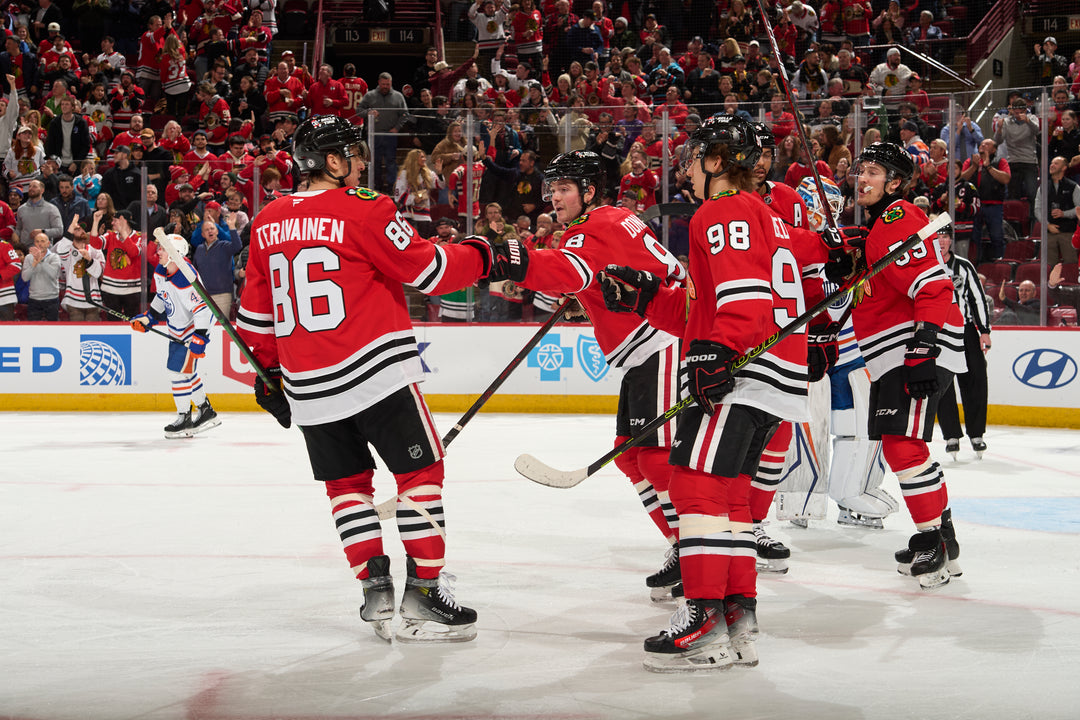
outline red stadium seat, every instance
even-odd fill
[[[1038,286],[1041,282],[1042,276],[1041,266],[1039,262],[1027,262],[1019,265],[1016,269],[1014,279],[1017,284],[1026,281],[1030,281]]]
[[[1048,309],[1048,315],[1047,322],[1049,327],[1058,327],[1062,326],[1077,327],[1077,308],[1070,306],[1053,306]]]
[[[988,283],[999,285],[1004,282],[1011,282],[1013,278],[1014,266],[1010,263],[1002,262],[989,262],[980,264],[977,268],[978,272],[986,277]]]
[[[1016,240],[1006,244],[1003,259],[1012,260],[1023,262],[1030,261],[1036,257],[1036,246],[1034,241],[1030,240]]]
[[[1065,283],[1075,284],[1080,283],[1080,268],[1078,268],[1078,263],[1064,263],[1062,266],[1062,278]]]
[[[1011,222],[1016,225],[1020,235],[1027,237],[1029,230],[1029,222],[1030,208],[1029,203],[1025,200],[1004,200],[1003,207],[1004,220]]]

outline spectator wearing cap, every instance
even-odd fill
[[[140,199],[140,190],[141,176],[131,162],[131,151],[127,145],[114,148],[114,165],[103,173],[101,181],[101,191],[111,196],[118,207],[125,207]]]
[[[901,144],[916,163],[917,165],[921,165],[929,160],[929,148],[920,135],[919,131],[919,127],[913,120],[905,120],[900,124],[899,133]]]
[[[121,74],[120,83],[109,93],[109,103],[113,116],[113,127],[115,134],[128,129],[131,124],[132,117],[142,111],[146,98],[144,91],[135,84],[135,74],[126,68]]]
[[[613,46],[620,49],[628,47],[635,48],[639,46],[640,42],[638,35],[631,29],[628,19],[621,16],[616,18],[613,22],[614,34],[611,41]]]
[[[37,56],[28,51],[23,52],[19,39],[13,36],[8,36],[5,40],[5,51],[0,54],[0,72],[6,75],[11,75],[15,76],[17,93],[21,99],[27,99],[32,95],[36,96],[38,88],[37,84],[38,62]]]
[[[461,79],[465,77],[469,69],[473,67],[479,48],[474,48],[473,56],[467,59],[459,66],[451,71],[447,62],[440,60],[433,65],[433,74],[430,79],[429,86],[433,96],[442,96],[449,97],[456,83]]]
[[[47,156],[58,156],[60,160],[60,167],[68,173],[77,173],[82,161],[88,157],[91,149],[91,139],[87,122],[83,115],[74,113],[76,100],[71,96],[66,94],[60,101],[60,115],[49,124],[48,134],[44,144],[44,149]],[[64,227],[69,223],[65,222]]]
[[[165,188],[169,181],[169,169],[174,160],[172,152],[158,145],[156,135],[152,129],[144,128],[140,134],[140,143],[144,149],[143,161],[147,168],[149,181],[157,186],[160,195],[165,195]]]
[[[126,67],[126,55],[115,50],[115,39],[110,35],[106,35],[101,39],[100,44],[101,53],[94,58],[99,62],[100,70],[104,75],[110,89],[119,83],[121,73]]]
[[[333,78],[333,67],[325,63],[319,66],[317,81],[308,88],[306,100],[307,107],[311,110],[311,115],[336,115],[344,118],[352,112],[346,108],[346,97],[344,89],[341,83]]]
[[[915,107],[917,112],[923,121],[929,123],[930,119],[929,113],[930,105],[929,97],[926,91],[922,89],[922,81],[921,76],[913,71],[908,80],[908,85],[904,98],[905,102],[912,103]]]
[[[1043,42],[1034,44],[1034,56],[1029,60],[1028,68],[1037,70],[1040,84],[1049,87],[1053,85],[1054,78],[1058,76],[1068,77],[1069,64],[1067,58],[1056,53],[1058,45],[1056,40],[1053,36],[1045,38]]]
[[[49,36],[48,32],[60,32],[60,23],[64,20],[61,8],[50,0],[38,0],[39,9],[33,16],[30,26],[31,36],[37,45]]]
[[[1028,111],[1028,104],[1021,98],[1016,98],[1011,102],[1008,117],[995,116],[993,123],[994,127],[994,141],[996,145],[1006,144],[1011,177],[1009,185],[1009,198],[1014,199],[1022,199],[1032,204],[1036,193],[1038,181],[1038,146],[1040,142],[1040,128],[1038,119]]]
[[[869,84],[877,94],[883,94],[890,97],[901,97],[906,93],[908,79],[912,73],[911,69],[901,62],[901,51],[894,47],[887,50],[886,61],[875,66],[868,79]]]
[[[194,177],[194,182],[191,174],[184,165],[174,165],[169,168],[169,181],[165,190],[164,197],[166,206],[170,205],[178,199],[180,194],[180,188],[184,185],[190,185],[197,190],[205,185],[206,181],[202,175],[198,175]]]
[[[798,93],[798,98],[802,100],[823,97],[826,91],[828,80],[828,75],[820,65],[820,56],[816,49],[811,48],[807,50],[792,80],[792,86]]]
[[[314,79],[305,66],[297,66],[293,51],[283,51],[280,57],[281,61],[286,63],[290,77],[296,78],[305,89],[313,83]]]

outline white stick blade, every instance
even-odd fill
[[[587,467],[568,472],[558,470],[547,465],[530,454],[522,454],[515,461],[515,469],[523,476],[532,481],[545,486],[564,489],[576,486],[588,477]]]

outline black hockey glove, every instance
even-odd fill
[[[903,376],[907,393],[914,399],[924,399],[936,393],[939,388],[937,373],[936,359],[940,354],[940,349],[937,343],[938,327],[931,323],[916,323],[916,330],[912,339],[907,343],[904,364]]]
[[[508,280],[518,283],[523,282],[526,276],[529,260],[527,248],[516,238],[506,238],[504,243],[492,246],[493,252],[493,265],[488,280],[494,282]]]
[[[688,391],[705,413],[712,415],[718,402],[734,389],[734,379],[731,372],[731,362],[739,357],[739,353],[721,344],[705,340],[692,340],[686,354],[685,361],[688,378]]]
[[[650,272],[636,270],[630,267],[610,264],[598,275],[606,308],[614,312],[635,312],[644,317],[648,305],[657,293],[660,286],[660,280]]]
[[[267,369],[267,373],[274,382],[272,386],[265,385],[261,377],[257,374],[254,384],[254,391],[257,404],[263,409],[271,414],[283,428],[289,428],[291,424],[291,409],[282,389],[281,378],[282,374],[280,368]]]
[[[827,279],[831,282],[838,285],[842,284],[847,278],[851,276],[855,268],[855,261],[853,256],[843,249],[837,249],[829,251],[829,259],[825,265],[824,270]]]
[[[826,227],[820,234],[821,239],[830,250],[843,249],[861,249],[865,246],[866,238],[869,232],[868,228],[861,226],[850,226],[837,229]]]
[[[842,326],[825,315],[822,320],[815,319],[808,327],[807,346],[807,355],[808,377],[809,381],[814,382],[821,380],[830,368],[834,366],[838,358],[838,336]]]
[[[461,239],[460,244],[472,247],[480,253],[483,267],[479,280],[495,280],[495,278],[489,278],[492,271],[494,263],[494,252],[491,244],[485,237],[477,235],[471,235]]]

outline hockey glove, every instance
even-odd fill
[[[606,308],[614,312],[635,312],[644,317],[648,305],[658,292],[660,280],[650,272],[636,270],[630,267],[610,264],[598,275]]]
[[[462,239],[460,244],[472,247],[478,251],[481,256],[483,268],[479,280],[496,280],[489,277],[493,267],[493,251],[492,246],[488,240],[482,236],[476,235],[471,235]]]
[[[809,381],[814,382],[821,380],[830,368],[835,366],[838,356],[838,336],[842,326],[838,322],[830,320],[826,314],[823,320],[816,320],[809,325],[807,340],[807,355],[808,377]]]
[[[940,349],[937,343],[938,327],[929,323],[920,322],[916,324],[916,330],[912,339],[907,342],[903,374],[906,392],[914,399],[924,399],[934,394],[939,388],[937,373],[936,359],[940,354]]]
[[[855,268],[855,260],[853,256],[843,249],[838,249],[829,251],[829,259],[825,265],[824,270],[827,279],[831,282],[838,285],[843,283],[847,278],[851,276]]]
[[[282,388],[282,374],[280,368],[271,368],[266,371],[275,384],[269,386],[265,385],[261,377],[257,375],[254,384],[254,391],[257,404],[263,409],[271,414],[283,428],[289,428],[291,424],[291,408]]]
[[[735,388],[731,370],[731,362],[739,357],[739,353],[721,344],[705,340],[694,340],[690,343],[685,359],[686,369],[688,377],[688,391],[705,413],[712,415],[718,402]]]
[[[493,282],[508,280],[519,283],[525,280],[529,260],[527,247],[515,238],[506,238],[504,243],[492,246],[493,256],[493,266],[488,279]]]
[[[869,230],[865,227],[859,226],[850,226],[837,229],[827,227],[820,234],[822,240],[830,250],[843,249],[860,249],[864,247]]]
[[[205,349],[210,340],[208,336],[196,330],[191,337],[188,344],[188,350],[195,358],[203,358],[205,355]]]
[[[150,313],[146,312],[132,317],[130,323],[132,330],[142,333],[146,333],[150,327],[152,327],[156,324],[155,320]]]

